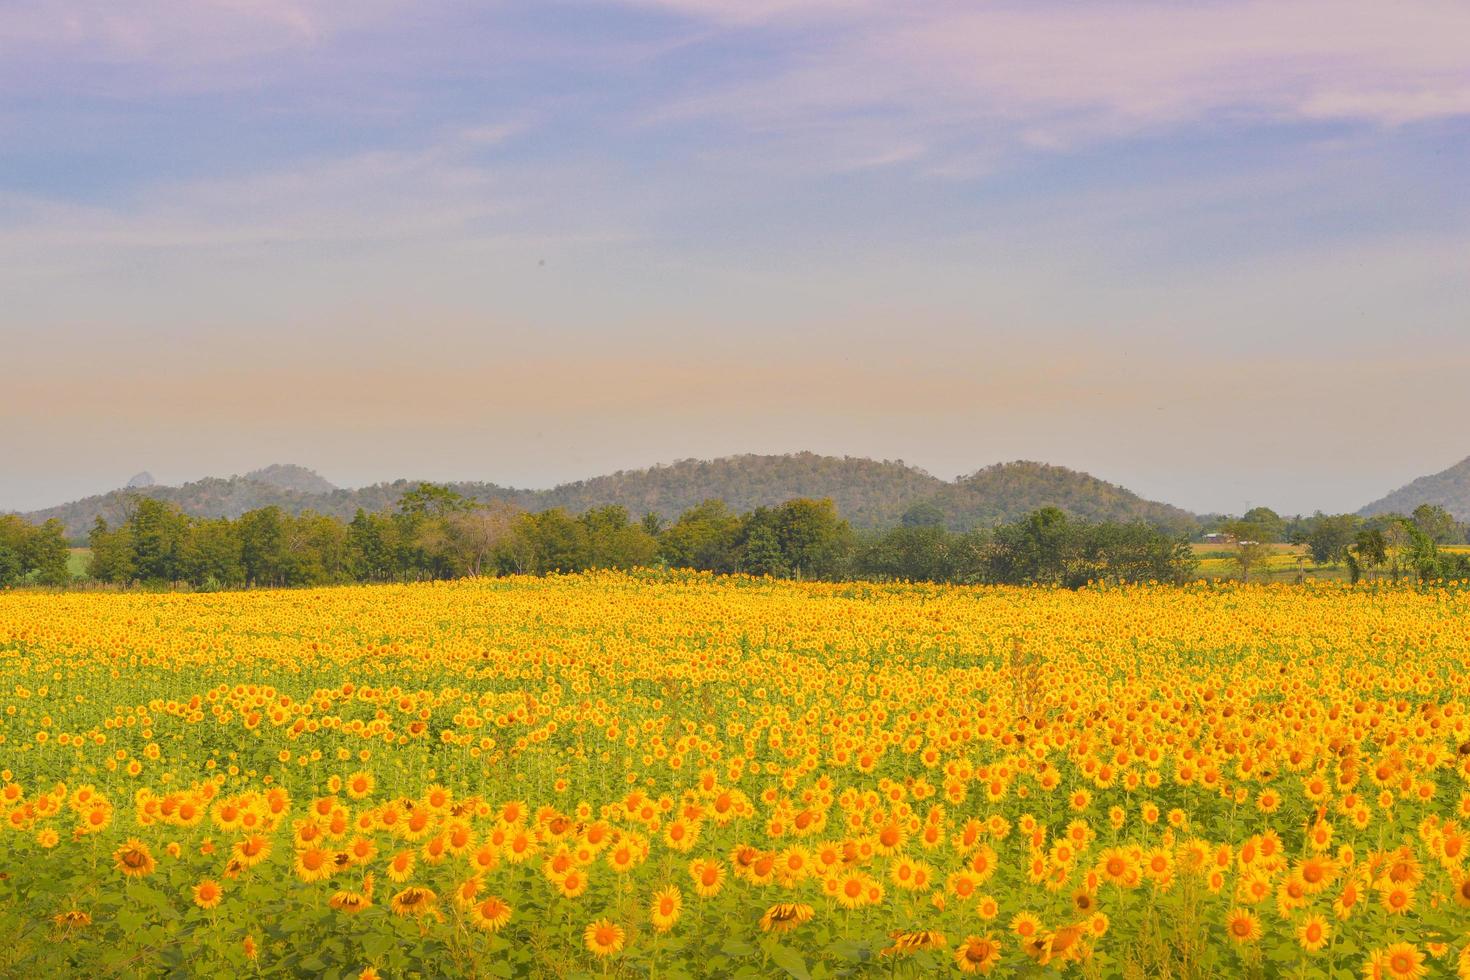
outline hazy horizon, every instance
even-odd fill
[[[946,479],[994,462],[1027,458],[1068,466],[1196,512],[1352,510],[1470,453],[1470,192],[1470,6],[1445,0],[1278,0],[890,4],[857,0],[570,0],[548,4],[144,0],[124,8],[79,0],[20,0],[0,18],[0,506],[28,511],[116,488],[141,469],[170,484],[295,461],[346,487],[409,476],[537,487],[684,458],[800,451],[904,460]]]
[[[713,457],[681,457],[584,473],[551,482],[535,483],[451,473],[423,474],[416,473],[339,478],[301,460],[273,460],[249,466],[204,473],[184,474],[143,469],[119,478],[114,484],[31,507],[0,507],[0,512],[40,510],[124,488],[127,480],[145,474],[152,478],[155,485],[177,486],[208,478],[227,478],[245,475],[272,465],[296,465],[311,470],[339,489],[356,490],[378,484],[404,480],[428,479],[446,483],[481,482],[519,491],[547,491],[559,485],[611,474],[619,470],[636,471],[674,464],[684,459],[708,460],[745,455],[780,455],[811,451],[798,449],[770,453],[758,451],[725,454]],[[1109,475],[1088,471],[1090,475],[1139,493],[1143,498],[1181,507],[1197,514],[1238,513],[1257,505],[1271,506],[1271,501],[1248,499],[1235,511],[1194,508],[1176,501],[1153,496]],[[912,460],[895,457],[875,457],[858,454],[817,454],[835,456],[844,455],[906,464],[945,481],[959,479],[987,466],[1018,461],[1013,459],[987,461],[953,474],[935,471]],[[1407,479],[1354,506],[1344,507],[1343,511],[1355,511],[1412,481]],[[1278,509],[1285,516],[1311,514],[1312,510],[1285,509]],[[1030,460],[1062,466],[1067,463],[1047,460]],[[1461,461],[1455,459],[1439,469],[1444,469]],[[1427,475],[1435,470],[1416,475]]]

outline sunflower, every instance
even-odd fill
[[[216,908],[220,903],[223,894],[222,889],[218,883],[211,879],[205,879],[191,889],[194,903],[199,907],[206,910]]]
[[[397,853],[389,862],[387,869],[387,876],[396,883],[406,882],[413,872],[415,861],[415,853],[409,849]]]
[[[375,778],[371,772],[365,771],[358,771],[347,777],[345,788],[347,795],[354,800],[361,800],[371,795],[376,785]]]
[[[371,898],[361,893],[342,890],[334,893],[328,903],[330,907],[344,912],[350,915],[362,911],[372,905]]]
[[[409,886],[390,898],[390,906],[394,914],[403,917],[417,917],[436,913],[437,895],[429,888],[418,886]]]
[[[1001,953],[1001,944],[988,933],[984,936],[968,935],[956,951],[954,959],[957,966],[964,974],[989,974],[999,961]]]
[[[232,855],[242,868],[252,868],[262,863],[269,857],[272,847],[270,839],[260,834],[252,834],[234,843],[232,850]]]
[[[510,919],[513,911],[512,907],[499,897],[491,895],[477,902],[471,910],[471,918],[476,926],[491,933],[498,932]]]
[[[1415,945],[1405,942],[1400,942],[1391,945],[1383,950],[1374,952],[1371,958],[1371,964],[1379,968],[1381,976],[1395,978],[1395,980],[1417,980],[1427,975],[1428,971],[1424,964],[1424,955]]]
[[[702,898],[712,898],[719,894],[723,887],[726,875],[723,864],[717,861],[696,859],[690,863],[689,871],[697,895]]]
[[[309,847],[296,852],[293,869],[298,878],[304,882],[311,883],[324,880],[330,877],[334,870],[333,853],[316,847]]]
[[[656,931],[660,933],[668,932],[679,919],[682,911],[682,894],[677,886],[670,885],[655,893],[650,909],[650,921]]]
[[[837,879],[836,889],[834,896],[842,907],[849,909],[856,909],[868,904],[869,886],[872,882],[866,875],[859,871],[854,870],[848,872]]]
[[[1391,914],[1396,915],[1403,915],[1412,910],[1415,904],[1415,896],[1413,888],[1407,884],[1390,882],[1379,889],[1381,907]]]
[[[1321,914],[1312,914],[1305,917],[1295,932],[1299,943],[1306,951],[1314,953],[1320,951],[1331,937],[1331,928]]]
[[[458,907],[467,910],[473,906],[482,887],[483,883],[478,875],[473,875],[456,886],[453,895],[454,904]]]
[[[1098,868],[1105,880],[1114,885],[1129,887],[1137,884],[1138,872],[1136,865],[1130,853],[1125,848],[1109,848],[1100,856]]]
[[[779,903],[768,908],[760,920],[761,931],[778,933],[787,932],[808,921],[813,917],[814,911],[810,905],[799,903]]]
[[[923,890],[929,886],[933,877],[933,868],[925,862],[917,861],[907,857],[901,857],[890,865],[890,878],[897,887],[910,892]]]
[[[125,876],[141,878],[151,874],[156,869],[156,862],[146,844],[135,838],[130,838],[115,851],[113,856],[117,867]]]
[[[589,878],[583,870],[576,868],[569,870],[554,884],[558,892],[563,898],[573,899],[579,897],[586,892],[589,885]]]
[[[1028,911],[1022,911],[1011,919],[1010,928],[1013,933],[1023,940],[1028,940],[1038,935],[1042,930],[1042,922],[1038,915]]]
[[[1232,940],[1238,943],[1256,942],[1261,937],[1262,931],[1259,919],[1248,909],[1235,908],[1229,913],[1227,919],[1227,932]]]
[[[625,938],[625,932],[623,928],[607,919],[600,919],[588,925],[584,932],[584,942],[587,949],[597,957],[602,958],[614,955],[623,949]]]

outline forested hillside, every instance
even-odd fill
[[[1076,517],[1094,521],[1141,521],[1174,533],[1190,534],[1198,530],[1199,522],[1194,514],[1172,505],[1147,500],[1122,487],[1064,467],[1028,461],[992,465],[940,488],[931,500],[944,515],[945,525],[955,531],[1013,521],[1041,507],[1054,506]]]
[[[795,498],[830,498],[855,529],[938,523],[958,532],[1012,520],[1050,505],[1087,520],[1143,521],[1176,534],[1197,529],[1196,517],[1176,507],[1146,500],[1128,490],[1066,467],[1030,462],[998,463],[950,483],[901,462],[800,453],[785,455],[741,455],[712,460],[685,460],[646,469],[623,471],[542,490],[516,489],[479,481],[446,484],[464,497],[483,502],[502,501],[531,512],[560,507],[574,515],[595,507],[618,505],[637,517],[650,512],[668,521],[707,499],[721,499],[736,513],[776,505]],[[98,516],[115,525],[125,519],[131,498],[142,494],[174,505],[186,515],[205,518],[233,518],[262,507],[275,506],[292,515],[310,511],[347,520],[360,508],[371,513],[387,511],[418,481],[400,480],[354,489],[340,489],[305,467],[279,465],[228,478],[208,478],[174,487],[156,486],[118,490],[25,515],[34,522],[57,518],[73,540],[85,537]]]
[[[1442,507],[1458,520],[1470,522],[1470,456],[1457,464],[1438,473],[1422,477],[1362,508],[1358,514],[1369,516],[1386,513],[1409,513],[1423,503]]]

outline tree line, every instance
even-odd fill
[[[1013,522],[959,532],[946,528],[944,512],[930,501],[915,504],[888,530],[854,530],[829,499],[800,498],[738,514],[719,499],[706,500],[668,521],[651,512],[636,520],[619,504],[573,513],[561,508],[524,512],[508,502],[480,503],[443,484],[421,483],[402,493],[394,507],[378,513],[359,508],[351,520],[266,505],[233,519],[189,517],[172,504],[140,493],[132,498],[122,520],[97,519],[90,533],[86,579],[107,585],[220,589],[438,580],[464,577],[657,567],[802,579],[1053,585],[1074,588],[1090,583],[1185,582],[1196,576],[1199,565],[1188,539],[1143,522],[1083,521],[1055,507],[1042,507]],[[1465,529],[1440,508],[1427,505],[1406,516],[1317,515],[1286,519],[1262,507],[1214,525],[1233,539],[1242,577],[1248,578],[1277,542],[1301,544],[1317,565],[1346,565],[1352,580],[1407,577],[1423,580],[1470,578],[1470,556],[1443,551],[1439,545],[1464,539]],[[14,515],[0,517],[0,587],[21,584],[60,586],[72,582],[63,528],[55,519],[36,526]]]
[[[63,525],[53,518],[41,524],[33,524],[16,515],[0,515],[0,588],[27,582],[47,586],[66,585],[72,578],[68,565],[69,551]]]
[[[403,493],[394,508],[380,513],[360,509],[350,521],[308,512],[297,516],[271,505],[231,518],[192,518],[168,503],[146,495],[133,497],[124,519],[113,523],[98,517],[89,535],[88,579],[110,585],[218,589],[436,580],[481,575],[536,574],[657,567],[797,579],[912,581],[1080,586],[1089,582],[1186,581],[1197,567],[1187,542],[1144,523],[1096,523],[1075,519],[1055,507],[1042,508],[1013,523],[961,533],[946,529],[943,514],[930,503],[911,506],[898,526],[884,531],[854,531],[829,499],[800,498],[738,514],[718,499],[704,501],[667,522],[651,512],[635,521],[621,505],[602,506],[574,515],[559,507],[530,513],[503,502],[479,503],[443,485],[422,483]],[[60,543],[61,569],[65,568],[65,543],[53,521],[44,532]],[[69,577],[32,577],[35,584],[63,584]]]
[[[1244,578],[1249,578],[1252,569],[1263,563],[1273,544],[1281,542],[1302,546],[1317,566],[1346,565],[1350,582],[1386,577],[1396,582],[1408,578],[1426,581],[1470,578],[1470,555],[1442,550],[1443,545],[1461,544],[1470,539],[1470,529],[1441,506],[1425,503],[1408,515],[1390,513],[1365,517],[1354,514],[1314,514],[1309,517],[1283,518],[1267,507],[1255,507],[1239,518],[1218,523],[1214,529],[1231,537],[1235,543],[1234,556]]]

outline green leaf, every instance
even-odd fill
[[[134,908],[124,907],[117,912],[117,923],[125,933],[132,934],[138,932],[146,921],[144,915]]]
[[[797,980],[811,980],[804,958],[788,947],[777,944],[771,944],[767,949],[770,959]]]
[[[392,937],[379,934],[370,934],[362,940],[363,951],[369,959],[378,959],[385,955],[397,945],[396,940]]]

